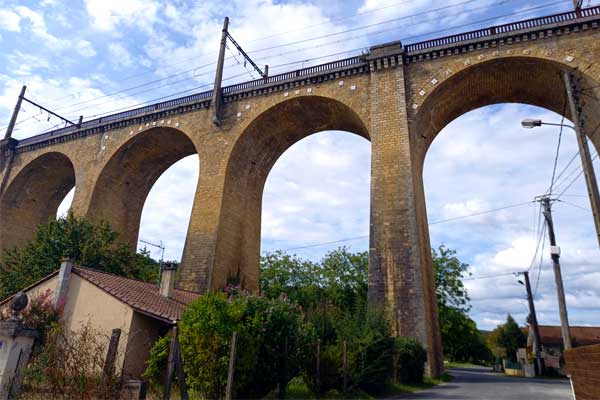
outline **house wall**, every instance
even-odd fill
[[[567,371],[571,376],[573,387],[577,400],[592,400],[597,399],[600,395],[600,371],[598,367],[600,364],[600,345],[593,345],[591,346],[585,346],[567,350],[564,353]]]
[[[104,340],[107,348],[109,343],[112,330],[118,328],[122,330],[116,366],[118,371],[122,369],[134,312],[130,307],[72,272],[63,312],[63,320],[65,329],[69,331],[78,331],[88,324],[103,337],[99,340]],[[26,291],[30,298],[40,294],[49,289],[55,291],[58,276],[55,276]]]
[[[159,337],[165,335],[169,329],[168,325],[138,312],[134,312],[127,340],[127,345],[125,355],[125,361],[123,367],[123,376],[127,379],[139,379],[143,373],[146,367],[146,363],[153,345]]]

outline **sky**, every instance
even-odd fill
[[[272,74],[359,54],[372,45],[398,40],[408,43],[496,24],[565,11],[572,7],[572,1],[474,0],[319,0],[307,1],[241,0],[228,1],[140,0],[24,1],[3,0],[0,9],[0,128],[7,124],[21,86],[28,85],[27,97],[72,120],[83,114],[84,120],[148,103],[211,89],[223,17],[230,16],[230,32],[259,65],[269,64]],[[495,276],[530,269],[540,324],[559,324],[556,293],[546,236],[539,226],[539,204],[532,200],[549,189],[559,133],[555,126],[524,130],[518,121],[531,116],[558,123],[562,117],[543,109],[519,104],[504,104],[477,109],[458,118],[443,129],[427,153],[424,176],[432,248],[444,245],[456,251],[459,258],[470,265],[466,284],[472,301],[470,315],[481,329],[492,329],[510,313],[523,325],[528,312],[525,291],[513,275]],[[317,261],[328,251],[343,245],[354,251],[368,250],[370,167],[370,142],[347,132],[319,132],[295,144],[282,155],[268,177],[263,197],[262,252],[285,250]],[[555,193],[565,192],[553,209],[570,320],[573,325],[600,325],[600,256],[583,178],[576,179],[580,162],[577,157],[557,182]],[[178,161],[160,177],[147,199],[142,216],[140,239],[155,243],[164,242],[166,259],[180,259],[198,175],[198,158],[194,155]],[[27,104],[19,115],[15,138],[29,137],[62,125],[60,121]],[[258,74],[245,68],[237,51],[227,52],[224,85],[249,80]],[[578,150],[572,130],[564,129],[558,159],[559,173]],[[468,218],[442,221],[508,206],[513,207]],[[58,213],[66,211],[71,199],[68,195]],[[159,249],[149,247],[154,257],[160,257]],[[542,236],[545,248],[536,245]]]

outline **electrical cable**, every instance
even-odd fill
[[[538,269],[538,273],[536,277],[536,282],[534,286],[534,290],[532,296],[533,300],[535,298],[539,284],[540,279],[542,270],[542,266],[544,257],[544,252],[546,240],[545,239],[546,225],[545,223],[543,229],[544,235],[544,239],[542,242],[542,246],[540,254],[540,259]]]
[[[560,124],[560,128],[555,157],[554,162],[551,181],[550,187],[548,195],[552,195],[552,190],[555,182],[556,170],[558,162],[560,151],[561,142],[564,126],[565,116],[567,104],[567,100],[565,95],[562,117]]]
[[[522,206],[531,203],[531,201],[515,204],[498,208],[475,213],[458,217],[451,218],[443,220],[440,220],[429,223],[431,225],[443,223],[472,217],[495,212],[503,210]],[[294,250],[303,249],[344,242],[360,239],[368,238],[370,235],[363,235],[361,236],[351,237],[328,242],[324,242],[283,249],[278,250],[284,252]]]
[[[582,210],[587,212],[591,213],[593,212],[589,209],[567,201],[558,199],[557,201]]]
[[[499,16],[485,19],[470,23],[445,29],[413,36],[406,39],[411,39],[430,35],[454,29],[458,29],[475,24],[486,22],[492,20],[506,17],[553,6],[561,2],[555,2],[546,5],[525,9]],[[99,97],[107,97],[125,92],[140,87],[149,85],[158,82],[211,65],[211,63],[174,74],[170,76],[121,90],[108,95],[104,95]],[[475,1],[477,0],[468,0],[466,1],[424,12],[402,17],[402,19],[412,18],[416,16],[442,10]],[[276,46],[278,48],[292,45],[317,39],[317,37],[300,41],[286,43]],[[358,28],[354,28],[349,30],[321,36],[320,38],[324,38],[332,35],[336,35],[357,30]],[[308,47],[305,50],[328,46],[335,44],[341,41],[327,43],[326,45]],[[393,22],[392,19],[375,24],[362,27],[363,29],[377,25]],[[390,31],[389,28],[385,30],[371,33],[371,35],[376,35]],[[248,53],[254,52],[265,51],[271,48],[265,48],[252,51]],[[495,5],[505,5],[507,0],[496,3]],[[362,50],[362,48],[346,51],[346,53],[354,51]],[[72,104],[61,107],[60,109],[73,106]],[[302,50],[297,49],[289,53],[295,53]],[[482,8],[489,9],[491,6],[487,6]],[[95,99],[89,99],[84,102],[92,101]],[[346,38],[340,42],[350,40]],[[306,59],[298,62],[306,62]],[[320,58],[324,58],[327,56],[321,56]],[[458,15],[464,14],[460,12]],[[391,30],[396,30],[396,27]],[[363,35],[358,36],[363,38]],[[274,56],[281,56],[281,54]]]
[[[559,200],[562,195],[573,185],[584,172],[584,170],[582,167],[581,170],[577,176],[569,183],[557,197],[556,200]],[[592,158],[592,162],[598,157],[598,153],[596,153],[596,155]]]

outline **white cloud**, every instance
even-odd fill
[[[5,30],[15,32],[20,32],[20,16],[14,12],[10,10],[6,9],[0,9],[0,30]]]
[[[114,42],[109,44],[108,48],[111,59],[111,62],[120,67],[126,67],[132,65],[132,57],[130,53],[124,46],[119,43]]]
[[[93,24],[97,29],[105,31],[114,31],[117,27],[117,25],[121,24],[140,27],[147,32],[151,32],[153,23],[157,20],[157,12],[159,8],[159,3],[151,0],[85,0],[86,9],[93,21]]]
[[[90,42],[86,40],[80,40],[76,41],[75,46],[76,50],[84,57],[92,57],[96,55],[96,52],[94,48]]]
[[[48,32],[46,23],[43,14],[35,11],[25,6],[17,6],[15,10],[23,20],[29,21],[31,33],[41,40],[44,45],[55,51],[65,51],[71,49],[74,43],[75,50],[83,57],[93,57],[96,53],[91,43],[92,42],[78,38],[73,38],[69,40],[56,37],[56,36]]]

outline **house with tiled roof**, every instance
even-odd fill
[[[561,326],[538,325],[542,351],[542,355],[546,367],[551,367],[564,374],[561,361],[564,347]],[[573,347],[576,347],[600,344],[600,327],[582,326],[569,326]],[[529,329],[528,336],[528,346],[533,347],[534,343],[534,338],[533,331]]]
[[[176,321],[180,319],[187,305],[197,298],[200,294],[174,288],[175,268],[169,264],[161,270],[160,284],[154,284],[82,267],[75,267],[70,260],[64,260],[60,269],[23,290],[30,298],[49,290],[53,292],[53,302],[63,307],[62,315],[64,326],[71,331],[76,331],[87,325],[107,337],[107,343],[114,329],[120,329],[121,333],[117,362],[117,366],[126,379],[139,379],[145,368],[145,362],[148,358],[150,349],[156,340],[168,332]],[[0,308],[6,306],[12,298],[8,298],[0,302]]]

